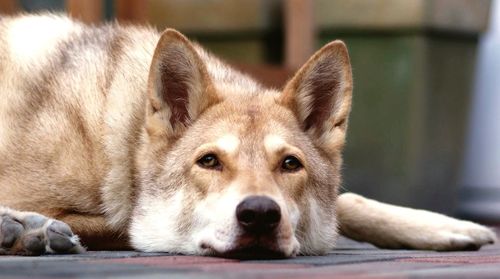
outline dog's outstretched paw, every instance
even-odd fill
[[[476,224],[471,222],[458,220],[449,218],[447,223],[442,226],[436,234],[434,244],[434,250],[444,251],[465,250],[479,250],[483,245],[492,244],[497,240],[495,233],[490,229],[484,226]]]
[[[28,212],[21,212],[2,207],[0,207],[0,255],[39,255],[47,253],[80,253],[85,251],[80,242],[78,236],[73,233],[68,225],[60,221],[52,219],[36,213]]]
[[[463,221],[440,214],[427,211],[391,205],[379,202],[351,193],[344,193],[337,199],[337,209],[341,232],[352,239],[369,242],[381,248],[398,249],[412,249],[445,251],[468,250],[476,250],[485,245],[494,243],[496,239],[495,233],[487,227],[468,221]]]

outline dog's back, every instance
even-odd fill
[[[123,173],[128,173],[131,164],[129,147],[137,140],[137,135],[131,133],[139,129],[131,129],[142,118],[150,59],[159,36],[156,31],[145,28],[122,27],[113,24],[92,28],[66,18],[47,14],[40,16],[5,17],[0,20],[0,187],[0,204],[20,209],[36,211],[54,216],[63,208],[87,209],[89,213],[97,214],[101,212],[99,190],[115,161],[120,161]],[[115,137],[107,137],[111,133]]]

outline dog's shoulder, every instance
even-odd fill
[[[23,14],[15,16],[5,16],[0,19],[0,40],[2,44],[0,52],[3,57],[3,64],[8,63],[20,68],[28,68],[31,73],[42,68],[72,65],[86,63],[93,64],[97,61],[105,61],[107,57],[116,57],[122,54],[135,56],[142,55],[141,60],[148,61],[158,38],[158,33],[155,29],[145,26],[123,26],[116,23],[110,23],[93,26],[77,21],[63,15],[50,13],[40,14]]]

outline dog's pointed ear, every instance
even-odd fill
[[[208,107],[219,101],[204,63],[194,46],[187,38],[180,33],[172,29],[167,29],[162,35],[156,47],[150,68],[148,83],[148,94],[149,100],[147,126],[148,133],[158,135],[177,136]]]
[[[301,123],[303,129],[328,150],[334,151],[344,144],[348,118],[351,106],[352,92],[352,73],[347,49],[344,43],[340,41],[333,41],[322,48],[313,55],[287,84],[280,98],[281,103],[292,110]]]

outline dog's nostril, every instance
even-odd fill
[[[269,198],[264,196],[251,196],[244,199],[237,207],[236,212],[236,216],[240,226],[248,232],[255,233],[262,233],[270,231],[277,227],[281,219],[281,213],[279,205],[276,202]]]
[[[276,223],[276,224],[280,222],[281,216],[280,211],[278,206],[277,210],[270,210],[265,213],[265,218],[266,222],[272,224]]]
[[[254,211],[252,210],[243,210],[239,213],[238,217],[238,221],[241,223],[245,223],[248,224],[256,221],[256,215]]]

